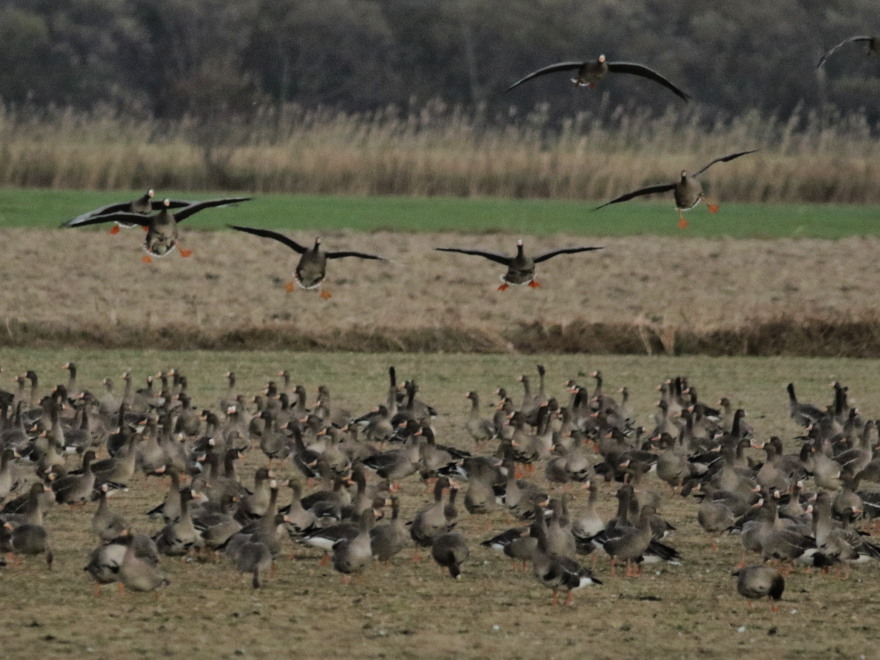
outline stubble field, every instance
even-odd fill
[[[754,657],[870,657],[879,568],[872,563],[855,568],[848,581],[799,569],[789,577],[780,613],[772,615],[766,602],[757,604],[753,613],[736,593],[730,572],[742,555],[738,536],[723,536],[716,552],[695,521],[696,500],[670,496],[667,487],[650,474],[644,488],[660,493],[663,513],[678,529],[667,541],[684,556],[681,565],[649,565],[640,578],[611,577],[605,556],[598,560],[595,573],[605,584],[579,591],[574,608],[550,606],[550,593],[528,574],[515,573],[508,560],[478,543],[514,523],[500,507],[486,516],[469,516],[460,504],[458,529],[468,540],[471,555],[458,582],[439,572],[430,560],[415,564],[407,548],[386,567],[375,562],[354,585],[344,586],[332,568],[318,566],[319,552],[285,541],[275,577],[257,592],[225,562],[185,562],[165,557],[162,566],[173,583],[158,594],[117,595],[111,587],[94,599],[90,578],[81,570],[95,541],[88,529],[94,505],[80,509],[54,508],[45,518],[57,556],[51,572],[38,557],[2,570],[5,625],[2,639],[5,657],[93,656],[98,657],[269,657],[281,654],[330,657],[584,657],[610,658],[623,656],[727,657],[744,652]],[[546,365],[548,393],[566,401],[562,381],[570,377],[592,387],[587,371],[601,369],[607,390],[628,385],[638,422],[650,427],[656,402],[656,386],[666,377],[684,373],[709,403],[724,395],[745,409],[758,441],[776,433],[785,439],[786,451],[795,451],[798,428],[787,418],[785,382],[795,380],[802,399],[822,404],[830,400],[830,380],[849,384],[852,400],[869,417],[880,407],[875,361],[856,360],[570,356],[484,356],[262,352],[14,351],[0,350],[6,374],[34,368],[46,385],[65,382],[64,360],[77,360],[80,384],[97,390],[99,379],[130,367],[138,378],[173,366],[188,376],[195,406],[215,409],[224,392],[224,371],[235,369],[240,392],[254,395],[283,367],[313,395],[318,383],[329,386],[336,402],[361,413],[385,399],[387,366],[395,364],[401,378],[416,378],[421,386],[420,397],[438,407],[437,442],[477,450],[462,428],[467,410],[463,392],[475,388],[490,403],[494,387],[504,386],[519,400],[517,376],[534,374],[537,360]],[[161,525],[143,515],[163,497],[166,480],[136,476],[129,489],[110,500],[137,531],[156,531]],[[408,520],[431,500],[415,477],[402,484],[402,518]],[[243,460],[239,471],[246,484],[265,459],[256,446]],[[613,514],[615,484],[601,484],[598,509],[607,517]],[[276,470],[279,480],[296,475],[288,460]],[[574,489],[573,514],[585,507],[584,492]],[[532,479],[547,486],[541,466]],[[281,504],[289,502],[289,491],[282,488]]]

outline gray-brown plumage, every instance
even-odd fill
[[[638,76],[652,80],[662,85],[671,91],[684,101],[688,101],[690,97],[667,79],[655,71],[641,64],[626,62],[608,62],[604,54],[595,59],[584,61],[569,61],[552,64],[537,70],[525,76],[508,87],[507,92],[529,80],[551,73],[566,71],[576,71],[575,77],[570,80],[577,86],[595,88],[597,84],[611,73],[624,73]]]
[[[0,549],[7,554],[32,556],[44,553],[48,569],[52,568],[54,554],[50,546],[48,533],[44,527],[38,524],[26,523],[15,526],[7,521],[0,529]]]
[[[400,504],[397,496],[392,496],[391,500],[392,512],[391,520],[376,526],[371,530],[371,546],[374,559],[384,562],[387,562],[409,544],[409,535],[399,517]]]
[[[785,586],[784,579],[777,569],[763,565],[750,565],[735,571],[731,574],[737,577],[737,592],[748,600],[750,609],[754,600],[766,597],[770,599],[772,612],[778,612],[777,602],[781,599]]]
[[[118,211],[85,217],[76,222],[71,221],[61,226],[68,227],[78,227],[107,222],[128,222],[145,227],[147,231],[144,247],[146,255],[141,259],[149,264],[152,256],[165,256],[177,247],[184,258],[192,253],[179,246],[179,234],[177,224],[190,216],[204,209],[228,205],[250,200],[249,196],[240,198],[224,198],[191,203],[172,212],[171,200],[164,200],[158,213],[151,215],[145,215],[128,211]]]
[[[89,211],[63,223],[60,227],[73,227],[82,225],[85,221],[109,214],[119,212],[134,213],[144,215],[160,210],[165,201],[167,201],[168,208],[180,208],[192,204],[191,201],[176,200],[165,200],[161,203],[157,204],[153,200],[155,193],[153,189],[148,189],[144,195],[133,200],[111,204]],[[120,228],[130,228],[138,225],[136,223],[117,220],[109,233],[114,234],[118,233]]]
[[[467,543],[465,539],[461,534],[455,533],[447,533],[441,535],[434,540],[431,547],[431,552],[434,559],[441,567],[447,568],[451,577],[455,579],[459,579],[461,575],[461,564],[469,557],[469,551]]]
[[[91,528],[93,533],[98,537],[101,542],[108,542],[120,535],[128,526],[123,516],[109,508],[108,501],[109,486],[103,483],[98,489],[99,504],[91,520]]]
[[[83,455],[82,474],[65,476],[52,482],[52,489],[55,494],[56,502],[60,504],[83,504],[91,500],[93,490],[95,483],[95,476],[91,469],[91,464],[95,457],[94,451],[89,450]]]
[[[636,197],[655,193],[673,191],[676,208],[679,212],[679,228],[685,228],[688,224],[683,215],[684,211],[692,209],[704,199],[703,189],[698,177],[716,163],[729,161],[745,155],[753,153],[758,150],[750,150],[731,154],[714,159],[692,174],[682,170],[679,180],[673,182],[644,187],[627,193],[601,205],[593,210],[598,210],[609,205],[630,200]],[[718,212],[718,205],[706,203],[710,213]]]
[[[334,543],[333,548],[332,562],[335,569],[343,574],[343,581],[347,583],[351,575],[363,572],[373,557],[370,532],[376,517],[372,508],[366,508],[361,513],[358,535],[351,539],[343,538]]]
[[[375,260],[384,260],[384,258],[376,255],[353,251],[339,251],[327,252],[321,246],[321,238],[316,238],[314,245],[310,248],[302,245],[287,236],[271,230],[229,225],[233,229],[266,238],[270,238],[282,243],[301,255],[293,276],[294,281],[306,289],[314,289],[320,287],[325,277],[328,260],[350,257]],[[330,292],[322,289],[320,296],[325,299],[331,297]],[[289,282],[284,288],[289,291],[294,290],[294,282]]]
[[[124,587],[133,591],[148,592],[170,584],[169,580],[165,577],[157,561],[151,557],[142,555],[138,550],[135,544],[136,535],[126,535],[118,538],[117,542],[127,547],[119,568],[119,581]]]
[[[260,540],[248,540],[236,546],[233,558],[235,569],[243,574],[252,573],[252,588],[261,588],[263,576],[271,571],[273,559],[272,554],[268,546]]]
[[[562,248],[546,252],[534,257],[525,254],[522,239],[517,239],[517,254],[509,256],[481,250],[458,248],[434,248],[439,251],[452,252],[482,257],[503,265],[507,267],[506,273],[501,276],[502,284],[498,287],[499,291],[507,290],[510,284],[522,285],[527,283],[529,287],[535,288],[541,286],[535,279],[535,265],[561,254],[569,254],[602,249],[602,247],[580,247]]]

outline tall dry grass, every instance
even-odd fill
[[[69,110],[4,109],[0,115],[0,185],[15,186],[103,189],[137,189],[146,185],[182,189],[243,189],[264,192],[347,194],[539,197],[601,200],[646,183],[670,180],[681,168],[695,169],[714,157],[742,149],[761,148],[759,154],[724,165],[724,176],[712,176],[713,192],[736,201],[880,203],[880,143],[865,116],[796,112],[790,117],[765,116],[751,110],[728,120],[712,119],[698,107],[657,117],[622,108],[600,115],[587,109],[559,122],[552,119],[547,105],[528,114],[488,117],[479,109],[470,111],[437,103],[404,111],[394,108],[359,114],[288,106],[279,111],[260,110],[250,117],[205,126],[191,120],[167,122],[147,117],[124,116],[105,109],[85,114]]]

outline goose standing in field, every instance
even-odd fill
[[[85,218],[75,223],[64,223],[63,227],[77,227],[106,222],[127,221],[143,226],[147,232],[144,247],[146,254],[141,260],[150,264],[152,256],[161,257],[178,248],[182,257],[190,256],[191,252],[179,245],[179,234],[177,224],[190,216],[204,209],[228,205],[251,200],[248,196],[238,198],[224,198],[191,203],[172,212],[171,207],[171,200],[164,200],[159,212],[154,215],[144,215],[123,210]]]
[[[820,409],[816,406],[811,404],[799,402],[795,392],[795,387],[793,383],[789,383],[786,387],[788,393],[789,403],[789,415],[793,421],[799,425],[805,427],[818,423],[827,416],[825,412]]]
[[[753,153],[758,150],[748,150],[716,158],[695,172],[691,174],[683,170],[678,181],[650,186],[631,191],[593,209],[598,210],[612,204],[627,201],[636,197],[661,192],[673,191],[676,208],[679,212],[679,228],[686,228],[689,224],[682,213],[693,208],[704,199],[703,189],[698,177],[716,163],[721,162],[727,162],[742,156]],[[711,213],[716,213],[719,209],[718,205],[707,201],[707,207]]]
[[[469,557],[469,551],[467,543],[464,537],[458,533],[447,533],[441,535],[434,540],[431,547],[432,556],[437,563],[442,568],[447,568],[451,577],[455,579],[460,579],[461,575],[460,565]]]
[[[771,608],[773,612],[778,612],[777,602],[781,599],[785,586],[784,579],[777,569],[763,565],[754,565],[741,568],[731,574],[737,577],[737,590],[739,594],[748,599],[750,611],[752,606],[752,601],[766,596],[771,602]]]
[[[391,520],[376,526],[370,531],[372,554],[375,559],[386,563],[409,543],[409,535],[399,517],[400,504],[397,496],[391,496],[392,515]]]
[[[118,538],[117,542],[124,545],[126,549],[119,567],[119,580],[122,586],[133,591],[147,592],[152,591],[160,587],[166,586],[171,583],[163,574],[157,561],[148,556],[142,556],[136,545],[136,535],[125,535]]]
[[[561,254],[567,254],[604,249],[600,247],[579,247],[563,248],[549,251],[534,257],[527,256],[524,251],[523,242],[520,238],[517,242],[517,251],[514,256],[510,256],[481,250],[458,248],[434,248],[439,251],[452,252],[482,257],[503,265],[507,267],[507,272],[501,276],[502,284],[498,287],[498,291],[504,291],[512,284],[520,285],[527,283],[529,287],[536,288],[541,285],[535,280],[535,265]]]
[[[536,504],[534,511],[535,523],[534,529],[537,539],[537,544],[533,557],[533,575],[541,584],[553,590],[553,605],[559,605],[558,596],[559,591],[567,593],[565,605],[569,606],[573,605],[574,590],[593,584],[602,584],[589,569],[582,566],[572,558],[555,555],[549,552],[547,542],[547,529],[542,508]]]
[[[471,401],[470,412],[465,423],[465,428],[477,444],[479,445],[494,438],[496,434],[492,420],[482,416],[479,409],[480,403],[478,392],[470,391],[464,397]]]
[[[287,236],[271,230],[229,225],[232,229],[275,240],[280,242],[301,255],[293,274],[293,280],[285,285],[285,290],[289,292],[294,290],[295,286],[294,282],[299,284],[303,288],[309,290],[317,288],[321,286],[326,274],[327,260],[349,257],[385,261],[383,257],[376,255],[353,251],[341,251],[327,252],[321,246],[321,238],[316,238],[314,245],[310,248],[302,245]],[[324,300],[330,298],[332,294],[328,291],[322,288],[320,295]]]
[[[98,498],[99,504],[91,520],[91,528],[93,532],[99,539],[103,543],[108,542],[120,535],[128,526],[123,516],[120,514],[111,510],[108,505],[107,499],[109,492],[109,486],[105,483],[98,488]]]
[[[863,35],[856,35],[848,38],[835,45],[824,54],[817,63],[817,68],[822,67],[826,60],[839,49],[851,43],[866,42],[867,48],[866,57],[873,53],[880,55],[880,38],[875,36]]]
[[[153,189],[148,189],[144,195],[133,200],[111,204],[89,211],[63,223],[62,227],[80,226],[86,220],[113,213],[120,212],[133,213],[145,215],[161,209],[161,204],[156,204],[153,200],[155,193]],[[110,234],[117,234],[121,228],[132,228],[139,223],[116,220]],[[174,200],[167,200],[169,208],[180,208],[192,204],[192,201]]]
[[[611,73],[623,73],[635,75],[652,80],[664,86],[686,102],[690,99],[688,95],[657,72],[641,64],[626,62],[609,62],[603,53],[597,59],[584,61],[566,61],[549,65],[530,73],[508,87],[507,92],[527,81],[547,74],[564,71],[576,71],[575,77],[570,80],[578,87],[584,87],[595,88],[597,84]]]
[[[368,507],[361,512],[358,534],[352,538],[341,538],[334,543],[333,548],[332,562],[335,569],[343,574],[342,581],[346,584],[350,582],[352,575],[362,572],[373,558],[373,553],[371,545],[371,532],[375,518],[374,510]]]

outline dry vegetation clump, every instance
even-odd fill
[[[187,260],[174,254],[149,266],[139,262],[141,238],[128,231],[114,237],[102,231],[43,231],[8,229],[0,263],[0,274],[6,284],[0,291],[0,344],[8,346],[75,346],[376,351],[649,353],[658,354],[880,356],[878,324],[880,266],[873,257],[880,245],[877,238],[772,240],[690,239],[649,237],[594,239],[606,249],[583,255],[564,255],[539,265],[540,288],[496,291],[501,269],[491,262],[434,251],[435,246],[473,244],[474,236],[377,232],[369,234],[339,232],[326,237],[332,244],[395,257],[388,263],[357,264],[343,259],[332,263],[325,286],[334,295],[325,302],[313,292],[282,290],[296,261],[282,245],[275,251],[258,241],[243,241],[229,232],[185,232],[185,244],[195,251]],[[535,252],[581,242],[582,238],[561,235],[528,239]],[[509,235],[484,234],[478,244],[499,253],[509,248]]]
[[[821,116],[814,112],[796,111],[787,119],[752,112],[724,121],[707,117],[698,109],[678,109],[663,116],[621,110],[604,122],[587,109],[556,125],[544,106],[522,116],[485,117],[483,110],[467,111],[437,102],[409,112],[394,108],[355,114],[287,105],[280,114],[258,114],[250,122],[232,121],[206,126],[187,119],[169,123],[145,117],[127,118],[105,110],[83,113],[70,110],[30,112],[7,109],[0,116],[3,160],[0,164],[0,186],[108,189],[141,189],[145,180],[160,189],[225,189],[318,194],[538,197],[560,199],[605,199],[647,183],[668,181],[682,168],[694,170],[713,157],[739,149],[761,148],[760,154],[725,165],[725,176],[712,181],[714,195],[736,201],[880,203],[880,149],[865,115]]]

